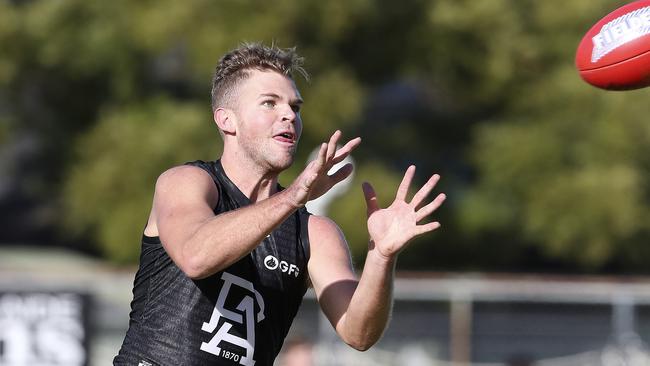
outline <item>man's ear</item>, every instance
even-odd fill
[[[233,111],[229,109],[225,108],[217,108],[213,114],[213,118],[219,129],[225,134],[235,134],[236,128],[236,117]]]

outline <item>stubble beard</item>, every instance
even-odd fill
[[[286,155],[280,157],[278,154],[276,159],[268,159],[273,161],[273,167],[275,168],[274,172],[278,173],[278,174],[292,166],[295,159],[295,153],[297,148],[298,147],[294,145],[291,150],[286,153]]]
[[[292,166],[295,159],[295,154],[297,150],[297,144],[287,151],[279,152],[268,144],[260,144],[254,141],[247,141],[244,145],[244,152],[253,163],[265,171],[276,174],[279,174]]]

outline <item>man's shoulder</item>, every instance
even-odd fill
[[[158,178],[156,184],[156,193],[163,193],[172,191],[187,190],[212,190],[214,186],[214,182],[210,174],[205,168],[195,165],[184,164],[170,168],[162,173]]]
[[[342,232],[338,225],[331,218],[324,216],[311,214],[309,216],[308,227],[310,235],[310,238],[315,237],[320,237],[334,235],[342,235]]]
[[[158,181],[166,182],[167,181],[181,181],[189,179],[201,179],[207,177],[209,177],[209,173],[199,165],[184,164],[176,166],[170,168],[165,171],[159,176]]]

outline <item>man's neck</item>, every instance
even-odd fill
[[[278,177],[278,173],[273,173],[267,172],[255,164],[241,159],[237,159],[225,153],[221,158],[221,164],[228,178],[238,187],[240,191],[254,203],[269,197],[277,192]]]

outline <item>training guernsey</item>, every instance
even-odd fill
[[[307,228],[308,212],[303,207],[285,220],[250,253],[224,270],[201,280],[193,280],[186,276],[166,253],[158,237],[143,236],[139,267],[135,277],[128,330],[119,353],[114,359],[114,365],[152,366],[209,365],[242,365],[271,366],[279,352],[307,288],[307,262],[310,255]],[[225,174],[219,160],[212,162],[196,161],[188,164],[204,169],[213,179],[220,195],[213,213],[218,214],[249,205],[250,201]]]

